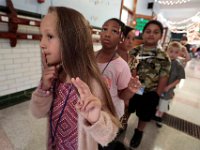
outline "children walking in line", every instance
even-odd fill
[[[117,53],[117,47],[119,43],[123,38],[123,33],[125,30],[125,26],[120,20],[115,18],[111,18],[104,23],[102,27],[102,30],[100,34],[100,38],[102,46],[102,49],[101,49],[97,52],[96,57],[99,67],[110,91],[113,102],[119,119],[121,118],[124,113],[125,104],[125,102],[127,106],[129,100],[132,96],[138,89],[140,85],[140,81],[136,78],[131,78],[131,73],[128,65]]]
[[[134,148],[138,147],[140,144],[142,139],[144,128],[145,130],[146,125],[151,119],[155,112],[159,101],[159,97],[163,92],[168,80],[169,73],[170,69],[170,61],[165,52],[161,51],[158,47],[158,42],[161,38],[163,33],[163,26],[159,21],[153,20],[147,23],[144,27],[142,36],[144,44],[140,45],[132,50],[130,52],[130,57],[137,58],[139,59],[139,63],[136,68],[131,68],[131,70],[136,70],[137,74],[142,85],[142,87],[139,92],[132,97],[129,104],[129,112],[133,114],[136,110],[136,114],[139,119],[137,127],[132,138],[130,142],[130,146]]]
[[[39,118],[48,116],[48,150],[98,150],[98,143],[105,146],[115,138],[119,128],[120,124],[116,118],[113,103],[107,87],[101,76],[94,54],[90,30],[88,23],[84,17],[80,13],[73,9],[62,7],[50,7],[48,13],[42,20],[40,29],[42,37],[40,45],[42,52],[43,69],[41,82],[37,89],[33,92],[30,107],[33,115]]]
[[[185,73],[184,68],[177,59],[182,49],[182,47],[180,43],[175,41],[170,43],[166,51],[169,56],[171,60],[171,66],[170,73],[167,85],[164,89],[164,93],[160,95],[162,96],[161,97],[159,101],[158,109],[156,113],[156,118],[157,122],[156,123],[158,127],[162,127],[162,118],[164,113],[168,111],[169,105],[174,96],[174,90],[176,86],[180,81],[181,79],[185,79]]]

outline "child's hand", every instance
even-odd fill
[[[98,121],[98,120],[100,116],[101,107],[101,103],[99,99],[92,94],[88,86],[88,85],[78,78],[74,79],[75,78],[72,78],[72,82],[77,89],[80,95],[80,99],[76,105],[76,107],[78,111],[86,120],[92,124],[93,124]]]
[[[48,66],[47,61],[46,63],[46,58],[44,53],[42,50],[42,62],[43,66],[42,77],[41,81],[42,85],[41,88],[44,90],[49,90],[51,87],[52,83],[55,78],[57,78],[58,74],[57,71],[59,66]]]
[[[133,93],[135,93],[141,88],[141,84],[139,80],[139,77],[137,76],[135,77],[131,77],[131,78],[128,85],[129,90]]]
[[[171,87],[170,86],[166,86],[164,89],[164,92],[168,92]]]

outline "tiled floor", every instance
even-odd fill
[[[45,150],[46,140],[46,119],[41,119],[39,120],[32,117],[30,113],[28,108],[29,102],[25,102],[12,107],[6,109],[0,110],[0,150]],[[179,85],[176,90],[176,95],[169,112],[170,114],[194,123],[200,126],[200,116],[199,118],[200,110],[200,61],[193,60],[188,63],[186,70],[186,80]],[[165,125],[161,128],[157,128],[154,121],[150,122],[145,130],[144,136],[141,145],[136,150],[200,150],[200,140],[192,137],[186,134],[175,129]],[[128,146],[131,137],[133,133],[137,123],[137,119],[134,113],[129,120],[129,125],[127,131],[121,136],[121,140]]]
[[[28,106],[29,102],[25,102],[15,106],[7,108],[7,109],[0,110],[0,150],[45,150],[46,140],[46,119],[37,119],[33,118],[29,111],[29,110]]]
[[[176,89],[175,97],[170,110],[169,113],[183,119],[194,123],[198,125],[200,125],[200,116],[199,118],[200,110],[200,60],[194,60],[196,59],[189,61],[185,69],[186,73],[186,79],[180,83],[178,87]]]

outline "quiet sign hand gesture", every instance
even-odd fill
[[[71,80],[74,85],[77,89],[80,95],[80,99],[76,105],[76,107],[78,111],[86,120],[92,124],[93,124],[98,121],[98,120],[100,116],[101,107],[101,103],[99,99],[92,94],[88,86],[88,85],[78,78],[74,79],[73,77]]]
[[[44,52],[42,50],[42,62],[43,66],[42,77],[41,81],[42,83],[42,87],[40,87],[44,90],[49,90],[51,87],[52,83],[55,78],[57,78],[58,74],[58,70],[59,66],[48,66]]]

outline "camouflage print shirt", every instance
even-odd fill
[[[142,46],[144,45],[140,45],[129,52],[131,58],[133,58],[139,59],[139,64],[138,62],[137,66],[130,60],[134,60],[135,59],[130,59],[129,66],[131,70],[131,71],[136,70],[138,76],[140,81],[145,88],[145,92],[152,91],[156,91],[158,86],[159,80],[160,77],[164,77],[169,76],[170,68],[170,60],[166,53],[162,51],[161,50],[160,48],[150,49],[146,49]]]

